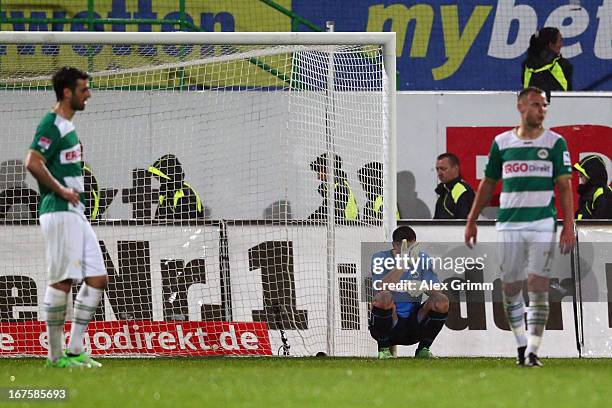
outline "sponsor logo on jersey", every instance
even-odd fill
[[[548,151],[545,149],[539,149],[537,152],[537,156],[541,159],[545,159],[548,158]]]
[[[508,161],[503,166],[503,178],[522,177],[552,177],[552,163],[543,161]]]
[[[62,150],[60,153],[60,162],[63,164],[75,163],[81,161],[81,148],[79,144],[78,144],[69,149]]]
[[[563,159],[564,165],[569,166],[571,166],[571,160],[569,151],[564,151],[563,154]]]
[[[47,150],[50,146],[52,142],[51,139],[42,136],[39,140],[37,144],[44,150]]]

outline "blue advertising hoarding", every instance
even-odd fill
[[[525,58],[530,36],[544,26],[558,27],[564,38],[562,53],[574,66],[574,90],[612,90],[612,0],[565,1],[491,0],[363,0],[341,1],[315,0],[295,0],[292,5],[295,12],[323,28],[327,20],[335,21],[335,31],[395,31],[397,35],[397,64],[401,90],[518,90],[521,86],[521,63]]]
[[[327,20],[335,21],[335,31],[395,31],[397,35],[397,66],[400,90],[518,90],[521,86],[521,65],[532,34],[544,26],[559,27],[565,43],[562,53],[574,66],[573,90],[612,91],[612,0],[345,0],[341,1],[319,0],[276,0],[279,5],[324,28]],[[191,0],[186,2],[185,19],[205,31],[288,31],[292,29],[291,19],[261,1],[253,0]],[[96,0],[94,16],[98,18],[142,18],[179,19],[178,1],[126,0]],[[52,18],[74,17],[83,18],[87,16],[87,1],[58,2],[36,2],[16,0],[9,2],[0,1],[0,18]],[[86,24],[3,23],[2,30],[71,31],[87,31]],[[154,25],[97,24],[94,30],[131,31],[173,31],[178,28],[170,24]],[[35,52],[33,48],[19,47],[20,56]],[[310,31],[308,27],[301,25],[299,30]],[[4,48],[0,47],[0,56],[4,54]]]

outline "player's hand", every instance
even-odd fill
[[[420,250],[420,243],[417,241],[409,242],[405,239],[403,239],[401,247],[400,254],[402,257],[406,256],[411,259],[415,259],[418,258]]]
[[[418,259],[420,250],[420,244],[418,241],[408,242],[405,238],[402,242],[400,253],[402,259],[411,259],[413,263]]]
[[[477,227],[475,222],[473,221],[467,221],[464,236],[465,243],[471,250],[475,247],[477,240]]]
[[[403,239],[401,244],[400,255],[402,258],[403,259],[409,256],[409,245],[407,240],[405,239]]]
[[[576,243],[576,239],[575,234],[573,228],[568,228],[564,227],[561,232],[559,242],[559,247],[562,254],[566,254],[572,251],[573,248]]]
[[[60,197],[72,204],[76,206],[80,201],[80,196],[79,194],[76,190],[72,188],[62,187],[62,188],[59,193]]]

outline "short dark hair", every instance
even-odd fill
[[[86,80],[90,78],[89,74],[77,68],[64,66],[60,69],[53,75],[52,80],[53,86],[56,96],[58,102],[63,99],[63,90],[68,87],[71,91],[75,90],[77,84],[77,80],[80,79]]]
[[[393,242],[401,243],[404,239],[409,242],[416,241],[416,233],[411,227],[407,226],[400,226],[394,230],[392,236]]]
[[[518,92],[517,101],[523,99],[521,98],[527,97],[530,93],[545,94],[545,91],[537,87],[533,86],[530,86]]]
[[[318,156],[315,160],[310,163],[310,167],[313,171],[320,172],[327,172],[328,156],[327,152],[322,154]],[[333,164],[336,170],[342,170],[342,159],[340,156],[333,154]]]
[[[446,152],[447,153],[440,154],[437,158],[437,160],[448,159],[453,166],[459,166],[460,162],[459,159],[454,153]]]

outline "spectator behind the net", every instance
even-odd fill
[[[608,176],[605,164],[602,158],[597,155],[588,155],[573,166],[573,170],[579,173],[580,177],[580,183],[577,189],[579,200],[578,208],[575,215],[575,219],[612,219],[612,189],[608,184]]]
[[[157,160],[152,166],[148,168],[148,172],[159,180],[160,184],[159,195],[159,204],[155,216],[156,219],[192,219],[204,217],[204,211],[202,202],[199,195],[185,180],[185,175],[181,163],[175,155],[171,154],[166,154]]]
[[[559,29],[552,27],[545,27],[540,30],[531,36],[530,45],[527,51],[527,57],[522,64],[522,88],[537,87],[545,91],[547,99],[549,102],[551,91],[573,91],[572,82],[573,68],[569,61],[561,56],[561,49],[563,45],[563,39]]]
[[[340,223],[348,221],[357,220],[359,211],[355,197],[348,181],[346,173],[342,168],[342,161],[341,157],[337,155],[333,155],[333,176],[332,185],[335,211],[335,221]],[[307,218],[310,220],[327,220],[328,198],[328,162],[328,153],[323,153],[310,163],[310,167],[317,175],[317,177],[321,182],[318,188],[318,193],[323,197],[323,201],[320,207]]]
[[[363,219],[366,221],[379,221],[383,220],[383,165],[379,162],[371,162],[364,165],[358,172],[358,178],[365,193],[367,201],[363,209]],[[399,211],[396,209],[396,219],[399,219]]]
[[[467,182],[462,179],[460,172],[460,163],[458,158],[455,154],[446,152],[437,157],[436,166],[437,175],[440,182],[434,191],[439,195],[436,204],[434,219],[466,219],[470,211],[475,195],[473,188]]]

